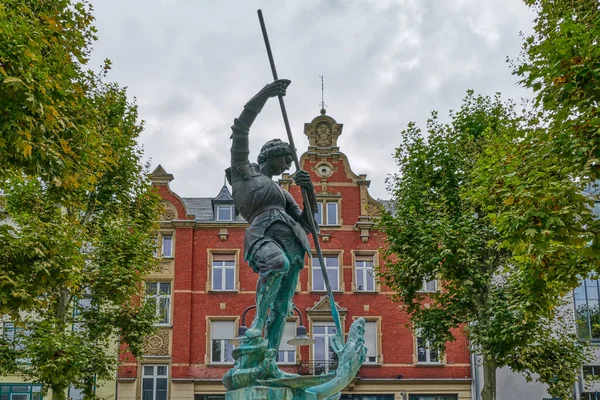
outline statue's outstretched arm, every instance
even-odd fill
[[[239,117],[235,119],[232,128],[231,166],[233,174],[240,174],[243,178],[249,170],[249,142],[248,140],[249,130],[257,115],[262,109],[269,98],[279,96],[284,96],[290,81],[285,79],[279,79],[264,87],[244,105],[244,108]]]

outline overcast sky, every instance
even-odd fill
[[[285,100],[295,142],[300,154],[306,150],[308,144],[302,125],[319,115],[321,96],[320,74],[324,76],[324,98],[328,115],[344,125],[343,135],[337,140],[340,148],[349,158],[353,171],[358,174],[366,173],[371,181],[370,194],[376,198],[389,198],[383,179],[396,168],[391,154],[399,143],[399,134],[411,120],[423,126],[431,110],[438,110],[442,116],[459,107],[468,88],[483,94],[503,93],[503,97],[517,99],[529,96],[517,83],[505,58],[516,58],[521,46],[520,31],[531,32],[533,13],[519,0],[275,0],[269,1],[213,0],[92,0],[99,39],[95,44],[91,66],[97,68],[106,57],[114,63],[108,78],[128,87],[129,94],[136,97],[141,118],[145,120],[145,130],[140,139],[153,170],[159,163],[176,177],[170,187],[182,197],[215,197],[223,183],[224,169],[228,168],[231,124],[249,98],[272,78],[256,12],[260,7],[263,11],[279,76],[292,81]],[[255,159],[263,142],[277,137],[285,140],[286,135],[277,101],[271,99],[251,129],[251,159]]]

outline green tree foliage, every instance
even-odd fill
[[[137,356],[141,353],[144,336],[152,331],[156,312],[151,303],[144,304],[144,277],[155,268],[156,226],[160,198],[152,191],[137,140],[142,129],[136,105],[128,100],[125,89],[104,81],[108,66],[98,75],[83,69],[95,34],[90,7],[86,3],[66,0],[44,1],[6,0],[0,6],[0,180],[2,219],[0,223],[0,314],[14,323],[14,338],[5,335],[0,341],[0,374],[20,373],[52,390],[54,398],[63,399],[69,386],[81,388],[91,399],[95,380],[112,379],[117,362],[117,339]]]
[[[394,214],[385,214],[380,223],[387,236],[387,260],[380,272],[410,316],[414,326],[440,348],[453,339],[453,329],[464,329],[476,352],[483,356],[485,380],[482,396],[484,400],[495,399],[495,370],[506,365],[529,376],[536,373],[543,382],[550,382],[553,375],[561,375],[563,387],[552,382],[552,391],[566,396],[576,377],[576,370],[572,367],[586,359],[586,352],[573,335],[563,329],[551,329],[556,323],[554,309],[532,315],[530,304],[523,302],[520,283],[523,275],[528,273],[529,263],[504,245],[505,239],[496,227],[490,213],[491,205],[482,198],[474,197],[472,193],[481,191],[481,164],[490,152],[489,146],[509,133],[522,130],[523,122],[511,104],[502,103],[498,95],[494,98],[476,96],[470,91],[458,112],[451,114],[450,124],[441,124],[435,111],[427,124],[427,139],[413,122],[402,133],[402,140],[395,156],[400,171],[388,181],[394,204]],[[420,292],[424,280],[439,279],[443,284],[443,289],[427,296]],[[539,351],[531,351],[533,344]]]
[[[600,116],[598,108],[600,96],[600,49],[598,45],[600,38],[600,3],[595,0],[581,0],[577,1],[561,0],[524,0],[537,14],[534,24],[534,32],[531,36],[524,38],[523,51],[520,58],[514,64],[514,73],[522,78],[520,84],[531,89],[536,93],[536,102],[541,112],[539,116],[547,125],[554,150],[562,156],[579,175],[588,176],[591,181],[598,179],[600,151],[598,133],[600,126]]]
[[[74,184],[78,176],[82,177],[78,183],[82,183],[87,172],[86,154],[99,140],[98,133],[90,116],[88,92],[91,83],[89,73],[84,70],[95,35],[90,8],[83,2],[73,2],[69,0],[43,1],[5,0],[0,5],[0,107],[3,111],[0,115],[0,178],[4,179],[15,173],[23,173],[39,176],[44,180],[50,182],[55,178],[68,184]]]
[[[533,90],[536,96],[523,119],[523,129],[504,132],[491,141],[477,167],[477,183],[473,193],[474,200],[486,208],[491,221],[502,237],[502,247],[512,251],[515,261],[524,266],[518,283],[521,300],[530,306],[526,318],[550,310],[559,298],[577,286],[580,279],[600,270],[599,225],[591,212],[591,198],[582,193],[585,188],[595,184],[598,178],[599,136],[600,120],[598,112],[600,65],[600,53],[598,42],[600,35],[600,5],[596,0],[570,1],[526,0],[537,13],[533,35],[525,38],[521,57],[513,63],[514,73],[521,77],[521,84]]]

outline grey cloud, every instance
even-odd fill
[[[256,8],[263,8],[280,77],[292,79],[286,102],[297,148],[302,152],[308,142],[302,133],[303,125],[318,115],[321,98],[319,75],[325,75],[325,98],[328,114],[346,126],[339,143],[356,173],[367,173],[372,182],[370,191],[374,197],[387,198],[384,179],[395,170],[392,154],[402,130],[411,119],[423,126],[432,109],[439,110],[442,117],[451,109],[457,109],[468,88],[488,95],[500,90],[507,97],[519,98],[530,94],[517,87],[504,60],[517,55],[521,45],[517,32],[530,29],[532,16],[519,0],[460,1],[330,0],[209,1],[173,0],[97,0],[95,6],[99,38],[91,65],[99,65],[101,59],[110,58],[114,63],[109,78],[129,87],[129,93],[138,98],[141,117],[148,122],[140,140],[155,167],[159,163],[176,176],[172,188],[183,197],[214,196],[223,184],[223,171],[228,165],[229,127],[245,101],[270,80],[271,76],[256,15]],[[251,133],[251,151],[254,158],[263,142],[274,137],[286,137],[277,102],[270,102],[257,120]]]

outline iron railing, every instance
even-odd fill
[[[338,360],[312,360],[308,361],[303,361],[298,364],[298,375],[319,375],[328,373],[330,371],[336,370],[338,365]]]

